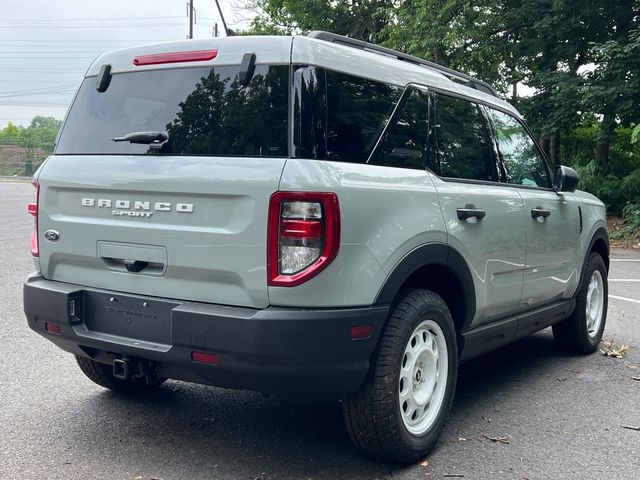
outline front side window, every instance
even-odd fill
[[[436,123],[435,127],[436,137],[436,154],[439,165],[436,172],[445,177],[461,179],[498,182],[499,179],[491,148],[487,138],[485,124],[482,114],[478,105],[466,100],[444,95],[436,94],[434,104]]]
[[[169,138],[158,153],[176,155],[263,156],[287,156],[287,118],[289,65],[270,66],[258,64],[250,84],[242,87],[237,80],[239,66],[178,68],[114,74],[107,90],[101,93],[96,91],[96,77],[90,77],[85,79],[71,108],[56,149],[56,154],[146,154],[149,150],[149,145],[112,141],[112,137],[120,137],[135,132],[166,132]]]
[[[512,184],[535,187],[550,188],[551,184],[549,173],[541,153],[528,133],[519,121],[507,114],[493,109],[489,109],[497,136],[499,147],[507,173],[507,181]]]
[[[430,128],[429,116],[430,108],[430,98],[428,92],[417,87],[411,87],[404,96],[377,148],[370,161],[371,164],[381,165],[400,168],[407,168],[424,170],[426,166],[430,166],[427,158],[431,152],[429,148]]]

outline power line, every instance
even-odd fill
[[[62,103],[54,103],[32,102],[20,102],[12,101],[6,102],[0,100],[0,105],[7,106],[27,106],[44,107],[65,108],[69,106],[70,102]]]
[[[14,91],[0,92],[0,98],[4,98],[10,96],[15,96],[37,94],[58,93],[58,91],[71,89],[73,88],[77,88],[77,84],[64,84],[66,85],[61,85],[49,87],[44,87],[32,89],[16,90]]]
[[[120,43],[131,43],[147,41],[152,42],[160,42],[169,40],[167,39],[141,39],[119,40],[87,40],[83,39],[73,40],[75,39],[67,40],[54,40],[18,39],[0,39],[0,42],[18,42],[22,43],[26,42],[33,43],[44,43],[48,44],[53,43],[74,43],[78,42],[85,43],[107,43],[111,44]]]
[[[14,26],[5,24],[0,20],[0,27],[11,29],[32,29],[36,28],[39,29],[45,26],[48,29],[53,29],[62,28],[66,29],[107,28],[136,28],[147,27],[170,26],[184,26],[184,24],[175,22],[170,23],[148,24],[120,24],[106,25],[102,24],[86,25],[34,25]]]
[[[181,18],[185,17],[181,15],[179,16],[166,16],[144,17],[127,17],[105,18],[86,18],[64,19],[17,19],[1,20],[5,23],[17,22],[32,23],[46,23],[55,22],[59,23],[76,22],[108,21],[112,21],[133,20],[140,21],[164,19],[172,19]]]

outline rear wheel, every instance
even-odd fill
[[[553,333],[555,341],[560,348],[571,353],[586,354],[595,352],[602,338],[606,321],[608,302],[607,270],[603,260],[599,254],[592,252],[587,259],[583,281],[575,297],[576,305],[573,314],[567,319],[553,327]]]
[[[163,383],[166,379],[159,377],[152,381],[148,381],[144,378],[130,379],[124,380],[114,377],[113,372],[113,366],[102,363],[83,357],[75,355],[77,362],[82,372],[93,382],[105,388],[113,390],[122,393],[142,393]]]
[[[343,404],[343,413],[348,432],[355,445],[367,454],[378,459],[401,464],[409,464],[423,458],[435,444],[441,432],[452,405],[454,395],[457,371],[457,349],[455,329],[447,306],[439,296],[430,291],[417,289],[406,294],[397,305],[388,321],[381,338],[379,347],[366,380],[357,393]]]

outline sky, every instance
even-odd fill
[[[51,116],[62,120],[76,90],[93,59],[101,53],[110,50],[147,43],[185,39],[188,33],[187,0],[2,0],[0,22],[0,129],[10,123],[27,126],[35,115]],[[193,38],[212,38],[214,25],[217,21],[222,36],[223,27],[213,0],[193,0],[196,13]],[[235,0],[219,0],[229,28],[246,28],[252,13],[238,7],[243,3]]]

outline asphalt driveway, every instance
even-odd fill
[[[0,479],[229,479],[423,479],[428,478],[503,479],[640,479],[640,432],[626,427],[640,427],[640,311],[640,253],[615,249],[611,256],[609,319],[604,338],[632,347],[622,360],[596,354],[582,358],[557,352],[549,329],[462,366],[453,414],[427,464],[397,469],[366,460],[352,446],[343,427],[338,406],[305,406],[253,393],[231,391],[173,381],[169,381],[150,397],[124,398],[90,383],[77,368],[74,359],[28,329],[22,310],[22,281],[34,269],[27,247],[32,221],[25,211],[34,189],[27,183],[0,182],[0,437]]]

